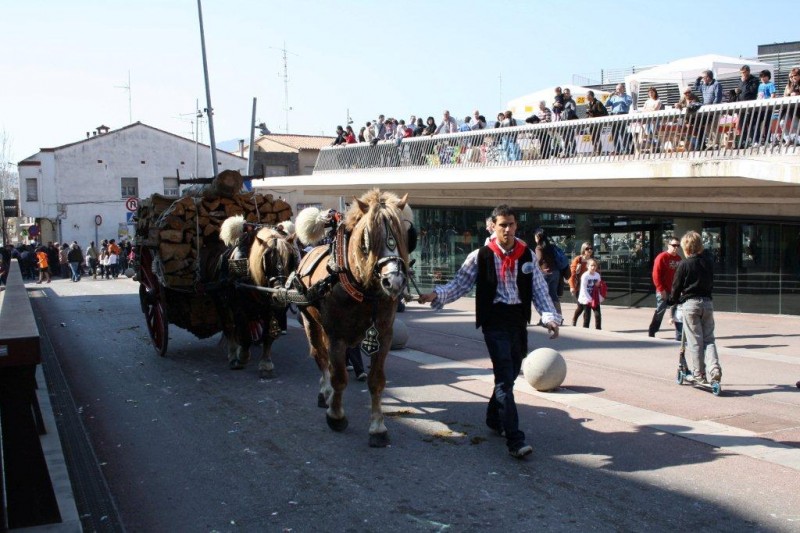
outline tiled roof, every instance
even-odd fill
[[[335,137],[303,135],[279,134],[270,134],[261,136],[256,140],[256,144],[260,141],[264,139],[274,142],[299,150],[318,150],[331,145]]]

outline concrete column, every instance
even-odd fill
[[[575,214],[575,250],[578,254],[580,250],[580,245],[584,242],[588,242],[593,243],[593,239],[594,231],[592,218],[590,215],[580,214]]]

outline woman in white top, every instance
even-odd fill
[[[654,111],[658,111],[663,109],[663,105],[659,98],[658,93],[655,87],[651,87],[648,92],[648,98],[644,105],[643,110],[645,112]]]
[[[580,287],[578,297],[578,310],[576,310],[576,316],[583,312],[583,328],[589,328],[590,318],[589,308],[593,311],[595,319],[595,329],[601,329],[601,311],[599,302],[596,303],[596,307],[591,308],[594,288],[600,282],[601,277],[597,270],[598,265],[596,259],[591,258],[586,261],[587,270],[580,280]]]

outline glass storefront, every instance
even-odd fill
[[[566,213],[545,213],[518,209],[518,237],[532,244],[535,229],[541,227],[571,258],[578,253],[583,242],[591,242],[610,292],[605,304],[635,307],[655,307],[654,288],[651,279],[652,262],[656,255],[665,249],[668,239],[681,236],[688,229],[702,227],[703,243],[713,256],[715,263],[715,309],[722,311],[800,315],[800,224],[753,221],[675,219],[649,216]],[[448,282],[470,252],[483,244],[487,236],[485,220],[491,213],[491,208],[422,208],[415,210],[415,224],[419,231],[418,247],[412,255],[418,285],[423,292],[433,285]]]

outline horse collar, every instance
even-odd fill
[[[356,288],[354,284],[350,282],[347,254],[347,237],[343,223],[337,229],[335,244],[336,258],[336,264],[338,272],[339,280],[343,287],[350,297],[359,302],[364,301],[364,294]]]

